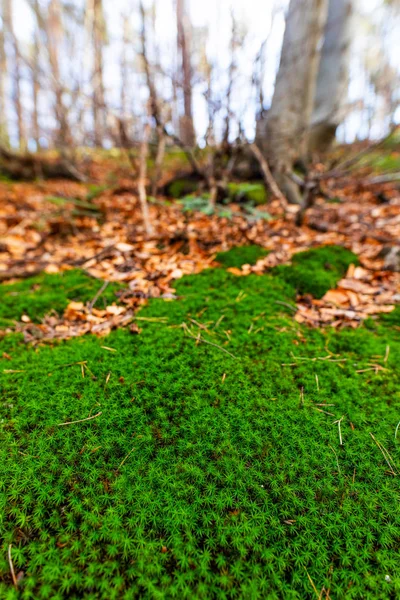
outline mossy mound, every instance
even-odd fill
[[[232,247],[229,251],[216,253],[216,261],[227,268],[234,267],[239,268],[245,264],[249,264],[253,265],[261,258],[267,255],[268,251],[257,245],[247,245],[243,246]]]
[[[393,433],[400,418],[400,337],[398,331],[376,321],[376,330],[310,330],[295,323],[278,302],[292,302],[296,289],[276,275],[236,277],[218,268],[176,281],[178,301],[152,300],[138,315],[142,333],[136,337],[122,329],[101,340],[91,335],[50,346],[30,348],[12,334],[0,340],[0,351],[12,357],[0,359],[0,537],[0,597],[9,600],[82,598],[86,599],[191,598],[313,599],[324,586],[332,598],[395,598],[400,596],[400,522],[398,477],[393,476],[381,448],[390,454],[391,467],[399,474],[400,450]],[[15,573],[20,573],[18,591],[13,588],[7,554],[9,546]],[[382,363],[387,370],[363,371],[372,361]],[[387,344],[391,347],[388,362],[384,362]]]
[[[92,299],[103,283],[74,268],[55,276],[44,273],[13,284],[4,284],[0,286],[0,327],[10,326],[14,320],[20,320],[22,315],[28,315],[32,321],[37,322],[47,313],[53,312],[62,313],[70,301],[81,301],[86,302]],[[122,286],[110,283],[99,299],[99,306],[110,304],[116,299],[115,292]]]
[[[279,265],[272,270],[273,274],[291,284],[299,294],[310,294],[316,298],[320,298],[330,289],[334,288],[339,280],[345,275],[350,264],[358,265],[358,259],[356,255],[350,251],[342,247],[332,245],[313,249],[298,253],[293,256],[291,265]]]
[[[261,205],[267,202],[268,198],[264,183],[262,182],[251,182],[229,183],[228,186],[229,200],[237,202],[249,202],[255,205]]]

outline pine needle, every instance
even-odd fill
[[[129,457],[131,453],[135,450],[135,447],[133,447],[128,453],[125,457],[120,464],[117,469],[118,472],[120,469]]]
[[[82,419],[69,422],[65,422],[60,424],[58,424],[58,426],[62,426],[79,423],[94,419],[101,415],[102,413],[102,411],[101,411],[95,415]]]
[[[8,559],[11,575],[14,587],[15,587],[16,590],[18,587],[18,581],[16,577],[12,560],[12,556],[11,554],[12,548],[12,544],[9,544],[8,549]]]
[[[385,460],[388,465],[390,470],[393,475],[397,475],[397,474],[394,470],[390,462],[390,460],[394,461],[393,460],[391,456],[387,450],[374,436],[370,431],[370,435],[380,450],[385,459]]]

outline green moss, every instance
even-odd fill
[[[400,331],[400,307],[398,304],[393,311],[389,313],[381,315],[381,322],[389,326],[397,327]]]
[[[74,269],[56,275],[44,273],[13,284],[5,284],[0,286],[0,327],[8,326],[15,320],[20,320],[22,315],[27,315],[35,322],[39,322],[44,315],[52,311],[62,313],[70,301],[79,301],[86,302],[91,300],[103,283],[86,275],[82,271]],[[103,293],[98,301],[99,305],[110,304],[116,300],[115,291],[122,286],[110,284]]]
[[[229,200],[237,202],[245,201],[250,202],[256,205],[261,205],[266,203],[268,199],[266,190],[263,182],[247,182],[235,183],[233,182],[228,184]]]
[[[232,267],[240,268],[244,264],[254,264],[261,258],[267,255],[268,251],[257,245],[247,245],[243,246],[232,247],[229,251],[216,253],[216,261],[227,268]]]
[[[303,252],[298,253],[293,256],[291,265],[281,265],[271,270],[275,275],[285,280],[295,287],[298,293],[303,294],[310,294],[317,298],[321,297],[330,289],[334,288],[339,280],[345,275],[350,264],[359,264],[356,255],[344,248],[337,246],[325,246],[325,247],[313,249]]]
[[[376,330],[317,330],[304,328],[293,321],[279,302],[293,302],[295,289],[276,275],[235,277],[222,269],[213,269],[176,281],[178,301],[154,299],[139,314],[142,333],[137,337],[124,330],[112,333],[106,340],[88,336],[54,345],[32,348],[22,345],[15,335],[0,340],[0,351],[12,356],[0,360],[0,597],[8,600],[82,598],[88,599],[185,598],[312,599],[315,595],[308,575],[318,590],[330,588],[331,598],[395,598],[400,596],[400,532],[399,485],[370,434],[389,451],[396,473],[400,464],[400,442],[393,437],[400,413],[400,337],[396,329],[376,323]],[[15,573],[23,573],[18,592],[12,587],[7,552],[10,544]],[[387,371],[364,371],[371,361],[384,364]],[[388,362],[383,363],[387,344],[391,346]],[[93,420],[59,426],[95,415]],[[341,418],[342,446],[336,420]],[[82,378],[81,361],[87,365]]]
[[[182,178],[180,179],[176,179],[168,186],[167,191],[167,195],[178,199],[183,197],[196,191],[198,187],[198,182],[188,178]]]

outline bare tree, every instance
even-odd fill
[[[7,61],[5,49],[5,31],[2,7],[4,6],[0,5],[0,17],[1,21],[0,36],[0,145],[8,145],[9,141],[6,113],[7,109],[6,94],[5,83],[6,85],[7,65]]]
[[[32,97],[33,101],[32,120],[32,134],[36,145],[36,149],[40,150],[40,138],[39,115],[39,111],[38,107],[39,103],[40,80],[40,67],[39,63],[40,49],[40,34],[36,26],[34,33],[33,52],[31,73],[32,71]],[[34,1],[38,5],[37,0]]]
[[[106,37],[104,14],[102,0],[89,0],[91,6],[90,7],[92,31],[93,55],[93,104],[94,142],[95,146],[101,147],[103,144],[103,140],[105,132],[105,97],[103,73],[103,47]]]
[[[123,32],[122,41],[122,47],[120,61],[120,107],[121,117],[124,122],[128,115],[128,99],[127,92],[129,83],[128,80],[128,73],[127,50],[129,42],[129,19],[127,15],[123,15],[122,20],[122,28]]]
[[[320,54],[319,47],[322,38],[327,12],[327,0],[291,0],[287,16],[279,69],[277,74],[274,93],[270,110],[268,111],[263,149],[266,157],[270,164],[279,187],[290,201],[301,204],[302,199],[297,185],[286,174],[292,171],[295,161],[300,158],[306,158],[308,149],[309,127],[313,109]]]
[[[25,151],[26,145],[26,134],[21,93],[22,69],[22,63],[18,39],[15,33],[12,12],[12,0],[3,0],[3,19],[6,38],[9,40],[9,45],[12,49],[12,57],[11,66],[8,71],[11,73],[12,85],[12,99],[17,121],[17,134],[20,149]]]
[[[310,136],[310,149],[314,151],[321,151],[329,147],[335,136],[335,132],[343,117],[344,104],[346,100],[349,75],[349,69],[353,6],[353,0],[329,0],[328,16],[325,29],[325,37],[322,50],[317,82],[314,111],[312,117],[312,128]]]
[[[238,44],[238,26],[232,9],[231,12],[231,20],[232,24],[231,27],[230,50],[230,62],[228,70],[228,83],[226,95],[226,109],[225,124],[223,138],[223,143],[228,144],[230,133],[230,127],[232,119],[231,106],[232,95],[234,84],[234,77],[237,69],[236,58],[236,51]]]
[[[47,43],[49,60],[52,78],[52,85],[54,96],[54,111],[57,125],[56,140],[56,146],[63,148],[67,147],[72,142],[68,118],[68,111],[63,100],[64,88],[61,76],[59,53],[61,47],[63,36],[63,29],[61,13],[61,6],[59,0],[50,0],[46,24]]]
[[[143,222],[147,236],[151,236],[154,233],[149,214],[146,189],[147,166],[148,150],[149,138],[151,129],[150,124],[146,123],[144,128],[142,140],[140,148],[139,164],[138,191],[139,199],[141,207]]]
[[[180,56],[180,66],[182,82],[184,111],[180,124],[180,137],[186,146],[191,147],[195,146],[195,134],[193,121],[192,100],[192,70],[190,54],[191,50],[191,25],[189,19],[185,0],[176,0],[177,30],[178,55]]]

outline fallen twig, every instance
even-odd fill
[[[97,292],[92,300],[88,305],[89,313],[91,313],[94,306],[96,302],[101,295],[105,290],[109,284],[109,282],[108,281],[104,281],[103,285],[101,287]]]
[[[343,445],[343,443],[341,431],[341,421],[343,420],[344,416],[341,417],[341,418],[333,422],[335,423],[332,424],[338,424],[339,437],[340,445]]]
[[[117,469],[117,473],[126,461],[130,455],[135,449],[135,447],[133,447],[128,453],[125,457],[120,464]]]
[[[94,419],[98,417],[102,414],[102,411],[101,411],[95,415],[82,419],[69,422],[66,422],[58,424],[58,426],[62,426],[79,423]]]
[[[374,436],[370,431],[370,435],[380,450],[385,459],[385,460],[389,467],[391,472],[393,475],[397,475],[397,474],[394,470],[390,462],[390,460],[394,461],[393,460],[391,456],[387,450]]]
[[[339,475],[341,472],[338,460],[338,456],[336,452],[333,447],[329,444],[328,444],[330,448],[331,448],[335,455],[338,469]]]
[[[278,186],[272,174],[268,164],[257,145],[254,143],[250,144],[250,149],[255,157],[259,163],[262,171],[265,182],[273,194],[277,198],[281,201],[281,203],[285,206],[287,205],[287,201],[284,195]]]
[[[200,332],[198,336],[196,336],[192,335],[186,323],[183,323],[182,326],[187,335],[198,342],[202,342],[208,344],[217,348],[221,350],[231,356],[231,357],[236,359],[237,357],[221,346],[219,345],[204,339],[200,336]]]
[[[8,549],[8,559],[11,575],[15,589],[19,588],[18,587],[18,581],[16,577],[12,560],[11,549],[12,551],[12,544],[9,544]]]

